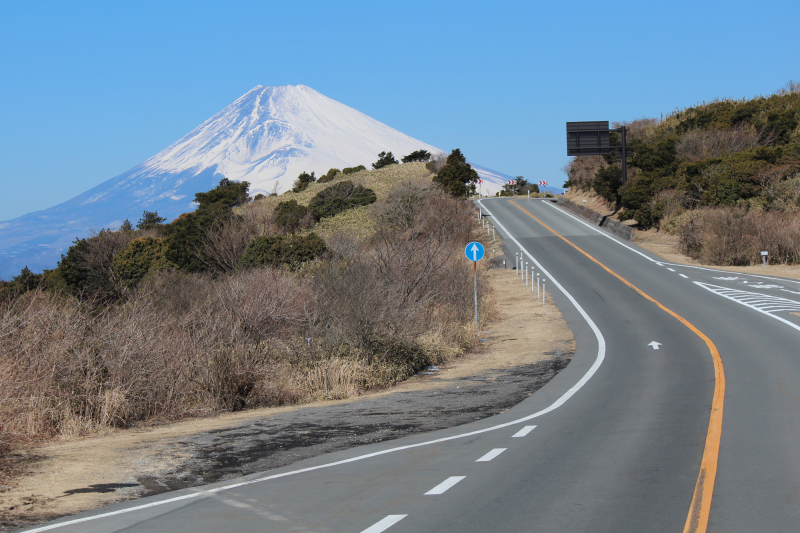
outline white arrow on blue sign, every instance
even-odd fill
[[[480,243],[476,242],[471,242],[466,246],[465,251],[466,256],[469,260],[474,261],[478,261],[484,257],[485,251],[484,247]]]

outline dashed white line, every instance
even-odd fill
[[[585,385],[597,371],[605,359],[606,347],[604,338],[598,327],[576,300],[528,251],[524,252],[568,299],[587,323],[596,337],[598,344],[597,356],[588,370],[570,389],[565,392],[553,403],[539,411],[518,419],[485,428],[422,442],[399,446],[332,462],[270,475],[228,485],[216,487],[207,491],[211,493],[224,491],[239,487],[338,466],[397,452],[464,438],[501,429],[540,417],[555,410],[563,405]],[[62,522],[47,524],[29,531],[28,533],[38,533],[80,523],[108,518],[149,508],[166,505],[200,496],[199,492],[192,493],[86,517],[78,518]],[[522,246],[497,219],[496,224],[506,236],[521,248]],[[492,216],[492,212],[479,201],[477,202]]]
[[[441,483],[432,489],[425,493],[425,495],[438,495],[442,494],[446,491],[451,488],[467,476],[451,476]]]
[[[684,277],[682,278],[688,279],[688,276],[684,274],[679,274],[679,276]]]
[[[512,437],[517,438],[525,437],[527,435],[537,426],[533,425],[528,425],[530,426],[525,426],[512,436]]]
[[[407,516],[408,515],[388,515],[388,516],[364,530],[360,533],[381,533]]]
[[[675,272],[675,270],[671,268],[667,267],[667,271],[668,270],[672,272]]]
[[[506,451],[506,448],[496,448],[487,453],[474,462],[488,462],[495,458],[505,451]]]

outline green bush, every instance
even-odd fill
[[[114,271],[123,283],[130,287],[134,286],[151,271],[159,271],[175,267],[166,257],[166,245],[163,240],[150,237],[143,237],[132,241],[115,256],[112,265]]]
[[[183,214],[169,224],[163,227],[162,232],[167,247],[166,252],[166,258],[178,268],[188,272],[199,272],[207,269],[207,264],[198,257],[197,251],[202,248],[208,229],[217,221],[226,220],[232,216],[233,208],[247,201],[248,197],[249,183],[245,181],[241,182],[234,182],[225,178],[220,181],[218,186],[208,192],[195,194],[195,200],[199,205],[195,212]]]
[[[355,186],[352,181],[343,181],[329,187],[318,193],[309,201],[309,206],[316,220],[333,216],[343,211],[364,205],[374,203],[377,199],[376,195],[372,189],[365,188],[361,185]]]
[[[296,200],[292,199],[278,204],[274,212],[274,220],[276,224],[284,230],[290,232],[295,232],[300,228],[307,216],[311,211],[308,207],[298,204]]]
[[[320,177],[317,181],[319,183],[327,183],[333,181],[337,174],[341,173],[340,169],[331,168],[326,174]]]
[[[327,249],[323,240],[313,232],[303,236],[290,234],[286,235],[257,237],[253,239],[239,262],[239,269],[286,266],[293,269],[297,268],[302,263],[313,260],[321,256]]]
[[[342,174],[345,175],[362,171],[366,170],[366,167],[362,165],[358,165],[360,166],[352,167],[347,167],[342,170]]]
[[[430,160],[431,156],[430,152],[420,149],[422,150],[417,150],[403,157],[401,160],[403,163],[416,162],[426,162]]]

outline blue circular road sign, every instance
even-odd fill
[[[466,256],[469,260],[474,261],[478,261],[484,257],[485,251],[484,247],[480,243],[476,242],[471,242],[466,246],[465,251]]]

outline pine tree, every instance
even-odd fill
[[[382,152],[378,154],[378,161],[372,164],[373,169],[378,169],[394,164],[398,164],[398,162],[393,156],[392,152]]]
[[[466,161],[465,156],[461,153],[460,149],[454,149],[447,158],[446,164],[442,167],[438,174],[433,178],[434,182],[440,183],[444,191],[459,197],[465,196],[469,192],[474,192],[476,183],[478,179],[478,174]]]
[[[421,149],[413,152],[402,158],[402,163],[417,162],[426,162],[430,160],[431,155],[428,151]]]
[[[133,228],[131,222],[126,218],[122,223],[120,226],[119,230],[122,231],[131,231]]]
[[[162,224],[166,221],[166,218],[159,216],[157,211],[148,211],[146,209],[137,224],[137,228],[141,230],[155,228]]]
[[[309,173],[302,172],[294,182],[293,185],[292,192],[298,193],[304,190],[312,183],[316,182],[314,172]]]

